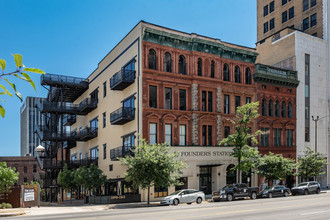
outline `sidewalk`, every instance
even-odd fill
[[[25,214],[24,209],[20,208],[15,208],[13,209],[0,209],[0,217],[5,217],[14,216],[23,215]]]

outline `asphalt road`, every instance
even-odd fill
[[[276,219],[287,220],[300,219],[298,220],[307,219],[330,220],[330,193],[322,193],[318,195],[294,196],[268,199],[244,200],[240,200],[229,202],[212,202],[208,203],[185,205],[187,204],[181,204],[177,206],[158,206],[142,208],[110,209],[103,211],[97,211],[61,214],[34,216],[19,216],[5,219],[21,219],[32,220],[45,219],[49,220],[70,219],[112,219],[125,220],[129,219],[140,220],[158,219],[163,220],[181,220],[200,219],[204,220],[213,219],[228,219],[232,220],[241,219],[261,220]]]

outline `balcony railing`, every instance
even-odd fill
[[[61,169],[63,168],[66,163],[68,167],[70,169],[80,168],[78,167],[83,166],[89,167],[91,164],[98,165],[98,158],[90,157],[82,159],[78,160],[63,161],[59,161],[53,160],[47,158],[41,159],[42,169]]]
[[[131,107],[122,107],[118,109],[110,114],[110,120],[111,124],[116,125],[121,125],[133,120],[134,120],[135,116],[135,108]]]
[[[72,85],[76,86],[87,87],[88,89],[88,79],[81,78],[75,77],[66,76],[51,74],[43,74],[45,75],[41,75],[41,85],[45,85],[60,84]]]
[[[130,150],[134,147],[130,146],[120,146],[122,147],[118,147],[110,150],[110,159],[113,161],[118,160],[118,158],[122,158],[128,156],[134,156],[133,152]]]
[[[98,136],[98,128],[96,127],[85,127],[85,128],[79,131],[79,141],[85,141],[85,142],[94,138]]]
[[[66,114],[65,116],[64,114],[63,121],[63,125],[65,126],[69,126],[73,125],[76,121],[77,116],[76,115],[72,115]]]
[[[110,80],[110,88],[113,90],[122,90],[124,89],[133,83],[134,83],[135,79],[135,71],[133,70],[129,70],[121,69],[121,70],[112,76]]]

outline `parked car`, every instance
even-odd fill
[[[307,195],[311,193],[315,193],[319,194],[321,190],[320,184],[319,183],[315,181],[310,181],[312,182],[303,182],[299,184],[297,185],[299,186],[294,187],[291,189],[292,195],[302,194]]]
[[[233,184],[227,185],[221,189],[212,193],[212,197],[213,201],[215,201],[226,200],[231,201],[237,198],[240,198],[249,197],[252,199],[256,199],[258,194],[259,194],[259,188],[257,187],[246,187],[248,186],[244,183],[240,183],[242,184]]]
[[[176,191],[168,196],[163,198],[160,203],[163,204],[172,205],[177,205],[180,203],[185,203],[190,204],[195,202],[198,204],[203,203],[201,202],[205,200],[205,196],[204,192],[193,189],[183,189],[185,190],[180,190]]]
[[[286,197],[289,196],[290,192],[290,189],[282,185],[279,185],[275,186],[271,186],[267,187],[261,191],[260,192],[258,196],[261,197],[266,197],[270,198],[278,196],[282,196]]]

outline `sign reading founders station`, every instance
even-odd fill
[[[232,153],[232,147],[222,147],[218,146],[210,147],[200,147],[202,146],[194,147],[189,147],[175,146],[171,148],[175,151],[179,152],[179,154],[180,158],[187,161],[192,160],[206,161],[215,160],[217,161],[222,160],[230,160],[235,159],[229,155]]]

